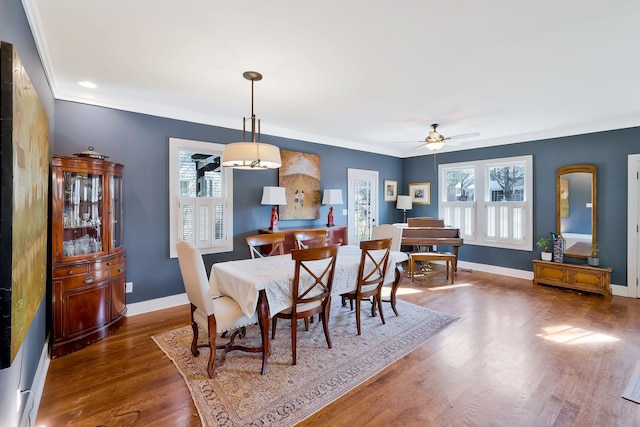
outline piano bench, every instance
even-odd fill
[[[449,252],[413,252],[409,254],[409,274],[414,282],[415,263],[418,261],[436,261],[438,260],[446,262],[446,278],[449,279],[449,274],[451,277],[451,284],[454,284],[454,275],[455,277],[454,267],[456,263],[456,256]]]

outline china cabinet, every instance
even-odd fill
[[[52,357],[57,357],[81,349],[117,330],[126,310],[125,297],[125,250],[123,244],[122,165],[97,158],[79,156],[53,156],[51,172],[52,215],[52,293]]]

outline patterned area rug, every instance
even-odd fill
[[[363,305],[362,335],[357,337],[354,311],[340,305],[339,298],[334,298],[331,310],[330,328],[333,348],[328,349],[320,321],[312,323],[309,331],[305,331],[301,320],[298,327],[297,366],[291,365],[291,342],[289,321],[279,320],[266,375],[261,376],[261,355],[238,352],[228,353],[224,366],[218,368],[215,379],[208,378],[206,368],[209,352],[203,347],[199,357],[195,358],[190,354],[191,327],[187,326],[156,335],[152,338],[174,363],[185,380],[204,426],[242,426],[269,425],[286,426],[296,424],[357,386],[422,344],[458,318],[402,301],[396,301],[400,316],[396,317],[388,304],[384,304],[386,325],[382,324],[379,317],[370,317],[370,305]],[[259,331],[256,325],[247,329],[247,337],[241,342],[259,346]],[[206,335],[201,330],[200,339]]]

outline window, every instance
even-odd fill
[[[439,165],[439,211],[448,226],[459,228],[465,243],[525,250],[533,250],[532,233],[532,156],[484,160],[471,162]]]
[[[171,138],[169,142],[170,171],[169,175],[170,183],[170,257],[177,257],[175,246],[178,240],[190,240],[204,254],[233,251],[233,178],[232,169],[222,168],[219,162],[225,145]]]

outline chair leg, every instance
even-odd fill
[[[355,299],[356,307],[356,317],[357,331],[357,335],[361,335],[360,310],[361,312],[361,298],[357,295]]]
[[[194,357],[200,356],[199,355],[198,342],[199,331],[198,330],[198,326],[196,322],[192,320],[191,324],[193,333],[193,337],[191,347],[191,351]]]
[[[332,348],[332,343],[328,326],[328,322],[330,317],[331,295],[325,299],[324,308],[320,316],[322,320],[325,337],[329,348]]]
[[[377,301],[377,305],[379,306],[380,319],[381,318],[383,324],[385,324],[385,321],[383,311],[381,293],[381,288],[379,288],[379,291],[374,298],[374,301]]]
[[[297,362],[296,357],[297,350],[296,346],[297,340],[297,319],[292,319],[291,326],[292,351],[292,361],[295,366]]]
[[[197,309],[195,305],[191,304],[190,306],[191,310],[191,323],[193,334],[192,344],[191,347],[191,351],[194,357],[199,356],[198,342],[199,336],[198,326],[194,318],[194,313],[196,309]]]
[[[207,372],[210,378],[213,378],[215,374],[215,367],[216,347],[215,338],[216,340],[217,330],[215,318],[212,314],[208,318],[208,343],[210,350],[210,355],[209,360],[207,366]]]

